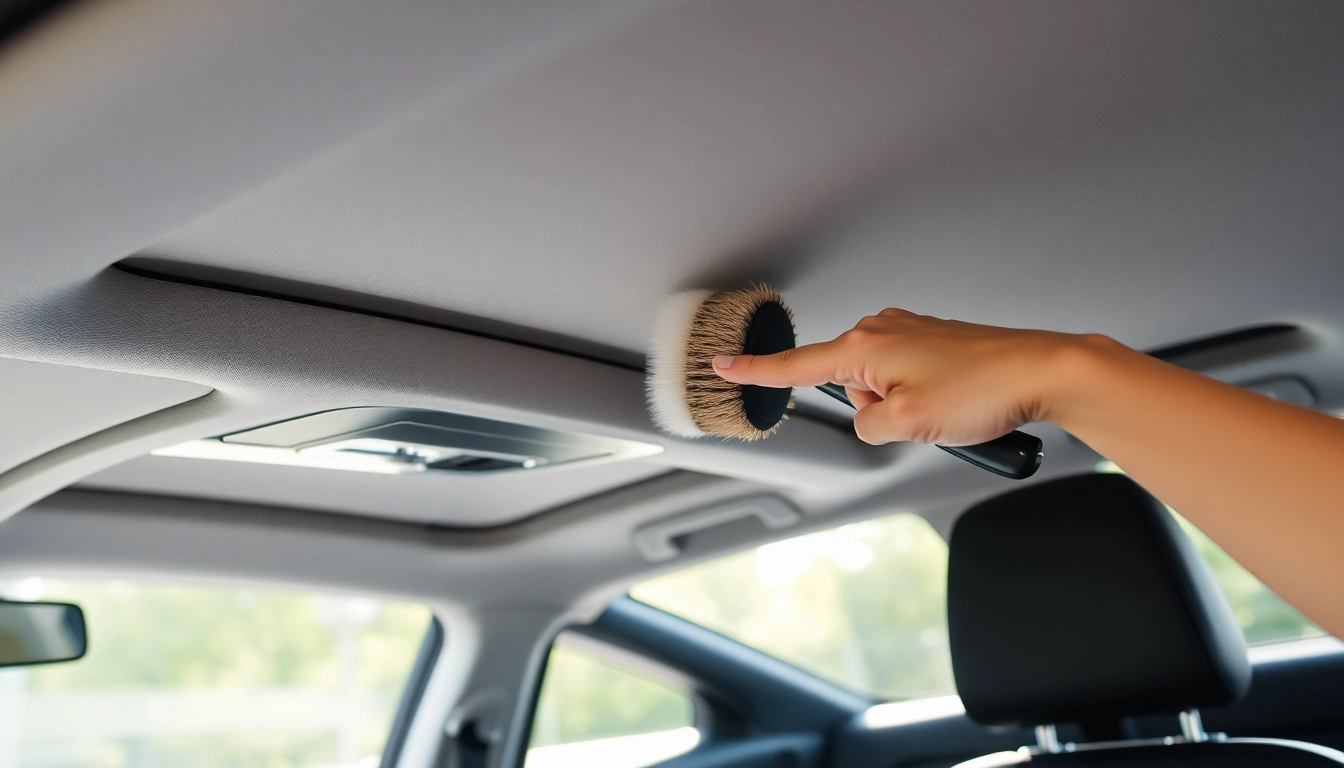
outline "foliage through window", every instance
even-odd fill
[[[1300,613],[1262,583],[1205,535],[1178,514],[1174,515],[1199,552],[1208,563],[1215,579],[1227,597],[1248,644],[1261,645],[1320,636],[1325,634]]]
[[[947,545],[923,518],[901,513],[779,542],[678,571],[635,586],[632,597],[720,632],[851,689],[883,698],[904,699],[948,694],[954,691],[946,627]]]
[[[90,647],[85,659],[56,665],[0,670],[0,765],[39,768],[135,768],[157,766],[301,768],[376,768],[404,687],[432,617],[427,607],[418,604],[295,591],[104,580],[0,579],[0,595],[12,599],[77,602],[85,611]]]
[[[917,515],[900,514],[786,540],[691,567],[641,583],[630,591],[634,598],[717,631],[854,691],[885,699],[914,699],[955,693],[946,630],[947,545],[939,534]],[[1230,602],[1249,644],[1256,645],[1318,636],[1324,634],[1180,516],[1176,516],[1206,561]]]
[[[1272,591],[1187,520],[1171,509],[1176,519],[1210,567],[1215,579],[1226,595],[1249,645],[1258,645],[1320,636],[1325,633]],[[1098,466],[1099,471],[1121,473],[1120,469],[1111,462],[1104,462]]]
[[[637,768],[666,760],[695,747],[700,737],[694,726],[694,707],[690,695],[635,671],[579,649],[557,644],[550,653],[534,716],[526,768],[585,768],[598,765],[608,768]]]

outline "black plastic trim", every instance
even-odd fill
[[[564,631],[609,647],[616,654],[635,656],[676,677],[673,684],[685,690],[695,703],[696,726],[703,738],[695,749],[659,764],[679,768],[696,768],[767,765],[809,768],[820,765],[828,732],[856,718],[874,702],[709,629],[625,596],[616,598],[592,624],[568,626]],[[532,722],[545,676],[544,667],[534,681],[523,744],[530,742]],[[519,751],[519,766],[525,757],[526,749]]]
[[[529,702],[526,712],[526,721],[523,725],[522,734],[513,768],[523,768],[530,747],[536,714],[540,703],[541,691],[545,681],[556,639],[560,636],[558,631],[548,644],[544,659],[535,677],[530,680]],[[395,766],[382,766],[379,768],[395,768]]]
[[[436,615],[429,626],[410,674],[390,730],[379,764],[381,768],[396,768],[412,722],[426,690],[430,676],[444,645],[445,636],[444,627]]]
[[[640,656],[686,676],[691,690],[710,708],[712,731],[705,736],[711,740],[726,734],[714,733],[718,725],[740,721],[754,735],[825,731],[871,705],[873,701],[712,630],[626,596],[615,599],[592,624],[569,627],[570,631]]]
[[[0,41],[9,42],[34,25],[57,10],[68,4],[68,0],[1,0],[0,5]]]
[[[1177,359],[1205,353],[1237,345],[1286,335],[1300,331],[1300,327],[1290,324],[1276,323],[1249,327],[1198,338],[1161,347],[1146,352],[1149,356],[1171,363]]]

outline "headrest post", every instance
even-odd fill
[[[1200,713],[1198,709],[1193,708],[1180,712],[1178,716],[1182,735],[1188,742],[1203,742],[1209,740],[1209,736],[1204,730]]]
[[[1052,723],[1048,725],[1039,725],[1035,727],[1035,733],[1038,747],[1042,752],[1053,754],[1063,752],[1062,747],[1058,739],[1056,728]]]

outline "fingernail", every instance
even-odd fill
[[[726,369],[731,367],[735,358],[729,355],[718,355],[713,358],[712,364],[717,369]]]

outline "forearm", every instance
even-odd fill
[[[1090,337],[1077,340],[1061,353],[1042,398],[1045,417],[1086,442],[1191,521],[1274,590],[1331,633],[1344,636],[1344,464],[1344,421],[1272,400],[1157,361],[1107,340]]]
[[[1106,338],[975,325],[886,309],[833,340],[774,355],[715,358],[718,374],[735,383],[774,387],[842,383],[861,406],[855,418],[855,433],[870,443],[910,440],[962,445],[982,442],[1029,421],[1051,421],[1085,441],[1190,520],[1262,580],[1325,629],[1344,638],[1344,421],[1283,404],[1157,361]]]

